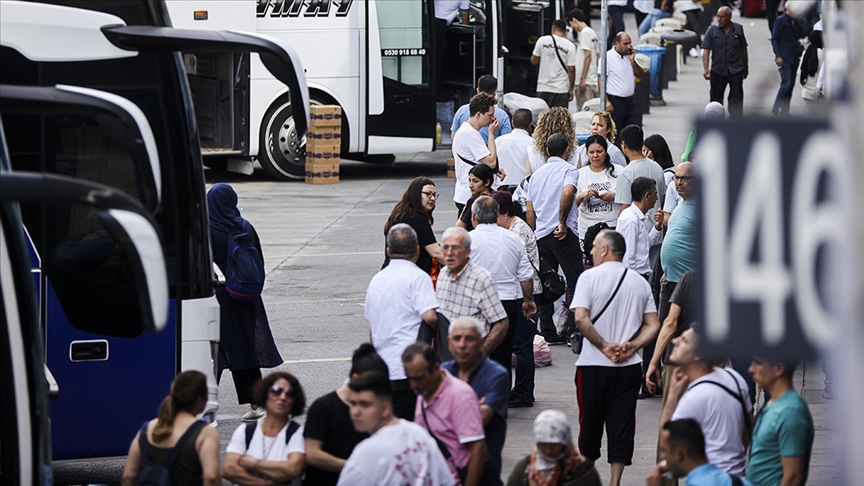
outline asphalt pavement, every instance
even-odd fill
[[[427,154],[399,155],[391,168],[344,160],[339,185],[312,185],[271,181],[259,170],[251,176],[208,172],[208,183],[230,182],[237,191],[243,215],[253,223],[262,240],[267,276],[264,298],[276,343],[286,362],[278,368],[298,375],[309,402],[341,385],[347,377],[352,350],[369,338],[363,305],[367,283],[384,262],[384,221],[412,178],[422,174],[433,179],[441,196],[436,209],[434,229],[438,238],[457,218],[452,201],[454,181],[446,177],[447,150]],[[504,481],[515,463],[530,452],[533,444],[532,423],[539,411],[552,408],[565,411],[577,431],[578,413],[575,398],[575,357],[567,346],[552,346],[553,366],[536,369],[535,407],[510,410],[503,462]],[[701,59],[689,59],[677,79],[662,93],[667,106],[655,107],[644,118],[644,134],[661,133],[667,140],[676,159],[683,152],[693,118],[699,114],[708,100],[708,82],[702,78]],[[809,363],[796,375],[796,385],[810,405],[817,429],[808,484],[821,485],[840,484],[837,451],[839,444],[839,428],[831,422],[833,402],[822,398],[823,377],[819,363]],[[767,115],[780,80],[773,62],[765,19],[739,19],[736,12],[734,21],[743,23],[750,46],[750,77],[745,83],[745,113]],[[641,485],[654,463],[661,400],[657,399],[640,400],[637,409],[636,447],[632,466],[625,469],[623,485]],[[101,464],[66,465],[55,469],[58,484],[116,483],[124,461],[116,460]],[[220,385],[220,409],[217,416],[223,451],[247,406],[237,406],[233,384],[227,372]],[[792,101],[792,113],[804,111],[798,86]],[[604,456],[597,463],[601,477],[608,481],[610,471]],[[625,16],[629,32],[636,32],[632,14]]]

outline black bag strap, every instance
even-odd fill
[[[628,269],[626,267],[612,295],[609,299],[605,305],[601,310],[595,317],[591,319],[591,323],[595,325],[597,320],[604,314],[606,310],[617,295],[626,277]]]
[[[716,385],[725,391],[739,403],[741,407],[744,420],[746,439],[742,436],[745,445],[749,444],[749,443],[752,438],[751,426],[752,427],[750,414],[748,412],[744,401],[741,395],[737,393],[720,383],[709,380],[705,380],[692,384],[690,388],[706,383]],[[724,369],[732,378],[734,382],[738,383],[734,375],[726,369]]]
[[[451,463],[459,475],[462,483],[464,484],[465,480],[463,468],[459,468],[446,445],[434,434],[428,422],[426,411],[426,406],[421,396],[421,410],[426,428],[430,436],[435,440],[438,447],[447,462]]]
[[[187,428],[187,429],[177,442],[162,465],[166,470],[170,468],[179,455],[184,445],[189,439],[193,435],[207,423],[197,420]],[[147,430],[149,421],[145,421],[142,426],[139,443],[140,441],[141,456],[147,465],[153,464],[150,460],[148,452],[149,444],[147,437]]]
[[[252,438],[257,425],[257,421],[246,423],[245,438],[245,443],[247,452],[251,442]],[[287,444],[290,440],[293,435],[299,428],[299,424],[295,421],[291,420],[286,431],[286,436],[285,443]]]
[[[554,46],[554,50],[559,61],[566,74],[567,74],[567,67],[565,63],[561,57],[559,52],[557,43],[555,39],[556,36],[554,34],[550,34]]]
[[[473,167],[479,165],[479,162],[476,162],[465,157],[460,154],[457,153],[458,158],[463,162]],[[496,156],[495,163],[495,167],[492,167],[493,172],[497,173],[498,172],[500,168],[497,157]]]

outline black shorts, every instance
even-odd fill
[[[578,445],[581,453],[594,462],[599,458],[604,426],[607,434],[607,458],[610,463],[624,463],[631,466],[634,451],[637,397],[642,382],[641,363],[624,367],[582,366],[577,368],[575,379],[579,412],[579,432]]]

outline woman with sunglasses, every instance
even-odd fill
[[[255,385],[253,392],[255,402],[268,412],[256,422],[240,425],[235,431],[227,448],[222,474],[224,478],[239,486],[255,485],[275,483],[287,483],[301,477],[305,463],[305,448],[303,434],[303,427],[291,419],[302,414],[305,407],[305,395],[297,378],[286,372],[277,371],[269,374]]]
[[[439,195],[436,191],[435,183],[431,179],[421,176],[412,180],[402,197],[392,211],[384,227],[385,239],[390,227],[400,223],[408,224],[416,232],[420,249],[420,254],[416,263],[418,267],[431,275],[433,267],[437,268],[437,263],[444,264],[443,252],[432,230],[432,225],[434,221],[432,214],[435,208]],[[385,262],[382,268],[390,264],[385,250]]]
[[[132,486],[141,472],[142,466],[149,463],[164,465],[175,448],[179,448],[179,453],[168,468],[172,484],[194,484],[214,486],[221,484],[219,473],[219,435],[215,427],[207,427],[205,423],[197,420],[196,415],[204,411],[208,396],[206,376],[197,371],[186,371],[179,374],[171,384],[170,395],[165,398],[160,406],[157,418],[145,423],[131,443],[122,478],[122,486]]]
[[[490,195],[494,181],[495,174],[491,168],[484,164],[478,164],[470,169],[469,174],[469,186],[472,196],[466,203],[455,225],[455,226],[464,228],[470,231],[474,229],[471,219],[473,203],[479,197],[483,195]]]

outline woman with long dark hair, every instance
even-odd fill
[[[176,447],[179,447],[179,453],[169,468],[172,484],[207,485],[213,486],[221,484],[219,472],[219,455],[220,441],[217,429],[197,420],[196,416],[204,410],[208,396],[206,376],[198,371],[186,371],[179,374],[172,383],[169,395],[164,399],[159,408],[158,417],[145,423],[131,443],[122,478],[122,486],[130,486],[134,484],[143,466],[149,463],[163,465]]]
[[[471,219],[472,213],[472,207],[477,198],[483,195],[490,195],[495,175],[490,167],[484,164],[478,164],[470,169],[469,174],[469,189],[471,190],[472,196],[466,203],[464,208],[457,221],[455,226],[464,228],[470,231],[474,229]]]
[[[436,190],[434,180],[421,176],[412,180],[402,197],[391,212],[384,227],[385,238],[390,228],[395,225],[401,223],[409,224],[417,234],[420,253],[416,265],[427,273],[432,274],[433,266],[437,268],[437,264],[433,264],[433,259],[442,265],[444,261],[444,254],[431,228],[434,221],[433,214],[439,195]],[[390,264],[385,250],[385,262],[382,268]]]
[[[248,301],[238,300],[230,296],[225,287],[220,285],[215,292],[220,306],[220,337],[217,375],[217,385],[225,368],[230,370],[234,382],[239,404],[251,403],[251,408],[242,418],[247,421],[254,421],[264,414],[252,400],[252,386],[262,377],[260,368],[273,368],[284,363],[273,338],[263,301],[260,295]],[[207,194],[213,260],[223,273],[227,275],[229,237],[243,233],[251,234],[256,248],[263,260],[260,241],[254,227],[241,216],[238,206],[238,197],[231,185],[220,183],[214,185]]]
[[[576,191],[575,202],[578,207],[578,234],[584,250],[594,242],[584,242],[587,229],[600,223],[604,223],[611,228],[615,228],[620,208],[620,204],[614,202],[618,173],[622,169],[617,165],[612,163],[607,149],[609,145],[603,135],[591,135],[586,141],[588,164],[580,168]]]

